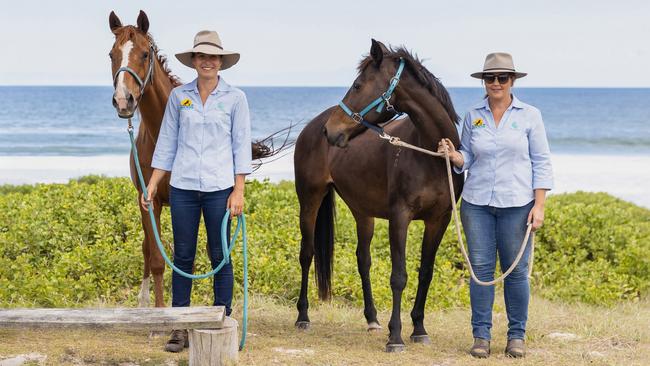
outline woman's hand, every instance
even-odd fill
[[[531,210],[528,216],[528,223],[532,223],[532,230],[533,232],[542,227],[544,219],[544,207],[543,205],[535,204]]]
[[[437,153],[444,153],[447,149],[450,160],[452,164],[458,167],[463,166],[464,162],[463,156],[456,149],[454,145],[449,138],[444,138],[439,141]]]
[[[151,181],[148,187],[147,186],[148,197],[146,198],[144,197],[144,193],[141,194],[141,198],[140,200],[141,206],[143,210],[148,211],[149,209],[149,203],[153,203],[153,199],[155,198],[157,191],[157,184],[152,183]]]
[[[230,211],[231,218],[242,214],[244,205],[244,194],[243,190],[238,189],[234,189],[228,198],[227,207]]]

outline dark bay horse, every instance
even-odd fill
[[[137,26],[124,26],[114,12],[110,12],[109,21],[110,29],[115,36],[115,41],[109,54],[111,59],[115,90],[113,96],[113,103],[118,115],[123,118],[131,117],[137,109],[140,114],[140,124],[136,141],[141,168],[147,185],[152,173],[151,162],[168,98],[172,89],[181,84],[180,80],[169,71],[165,57],[159,54],[157,45],[148,33],[149,21],[145,13],[140,11],[137,21]],[[138,196],[134,202],[140,209],[142,226],[145,234],[142,246],[144,261],[143,279],[139,296],[139,306],[144,307],[149,305],[149,277],[153,273],[154,283],[155,307],[165,307],[163,292],[163,275],[165,263],[157,247],[150,219],[147,211],[142,210],[139,200],[141,189],[138,181],[132,154],[130,160],[130,171],[132,180],[138,191]],[[169,174],[167,174],[159,186],[154,202],[154,214],[159,229],[162,206],[169,204]],[[259,159],[277,154],[279,150],[265,145],[266,139],[252,144],[253,159]]]
[[[306,126],[296,141],[294,162],[296,189],[300,205],[300,212],[302,285],[297,307],[299,314],[295,325],[300,328],[309,328],[307,289],[310,265],[314,258],[319,296],[323,299],[330,298],[333,251],[333,220],[334,190],[338,193],[349,207],[356,221],[358,242],[356,254],[364,297],[364,314],[370,330],[379,329],[369,275],[371,263],[369,247],[373,234],[375,217],[389,219],[389,234],[392,269],[390,283],[393,295],[393,304],[386,351],[401,351],[405,347],[401,335],[401,297],[407,281],[405,250],[408,224],[413,220],[423,220],[425,227],[422,244],[417,294],[411,314],[414,327],[410,340],[425,343],[431,342],[423,325],[425,302],[432,277],[435,255],[451,217],[451,201],[445,161],[411,150],[395,147],[380,139],[376,133],[356,122],[339,106],[324,111]],[[361,61],[358,76],[342,101],[352,111],[359,112],[385,92],[403,59],[404,70],[390,100],[395,110],[406,113],[408,117],[391,123],[384,128],[387,133],[417,146],[435,151],[440,138],[449,138],[457,147],[460,143],[456,127],[458,118],[446,89],[419,61],[403,48],[391,50],[373,39],[370,55]],[[364,119],[372,125],[387,122],[396,112],[385,108],[379,112],[373,108]],[[454,188],[458,198],[462,192],[463,177],[454,173]]]

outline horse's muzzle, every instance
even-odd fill
[[[122,118],[132,118],[137,107],[135,101],[134,97],[130,93],[126,98],[122,97],[118,97],[114,94],[112,99],[112,103],[117,112],[118,116]]]

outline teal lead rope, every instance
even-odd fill
[[[227,237],[228,219],[231,211],[227,209],[222,222],[221,228],[222,248],[223,258],[219,265],[209,272],[204,274],[196,275],[186,273],[174,265],[167,255],[164,248],[159,235],[153,211],[153,205],[150,201],[148,210],[157,246],[163,258],[169,267],[178,274],[187,278],[194,279],[203,279],[214,275],[226,264],[230,262],[230,254],[234,247],[237,237],[241,231],[242,235],[243,271],[244,292],[243,317],[242,334],[239,349],[240,351],[244,348],[246,339],[248,316],[248,275],[247,252],[247,241],[245,217],[243,213],[237,217],[237,225],[229,246],[227,242]],[[144,196],[148,198],[148,193],[144,181],[143,175],[140,167],[138,154],[133,133],[133,127],[129,118],[128,130],[131,142],[135,165],[138,175],[139,180]]]

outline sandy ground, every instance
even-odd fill
[[[555,188],[551,193],[561,193],[578,191],[605,192],[650,209],[650,156],[640,155],[621,155],[553,154],[553,163],[555,182]],[[98,174],[110,176],[129,176],[128,155],[85,157],[47,156],[42,157],[0,156],[0,184],[65,183],[71,178],[91,174]],[[266,163],[249,177],[255,179],[268,179],[273,182],[284,180],[293,180],[293,155],[289,154],[275,161]]]

